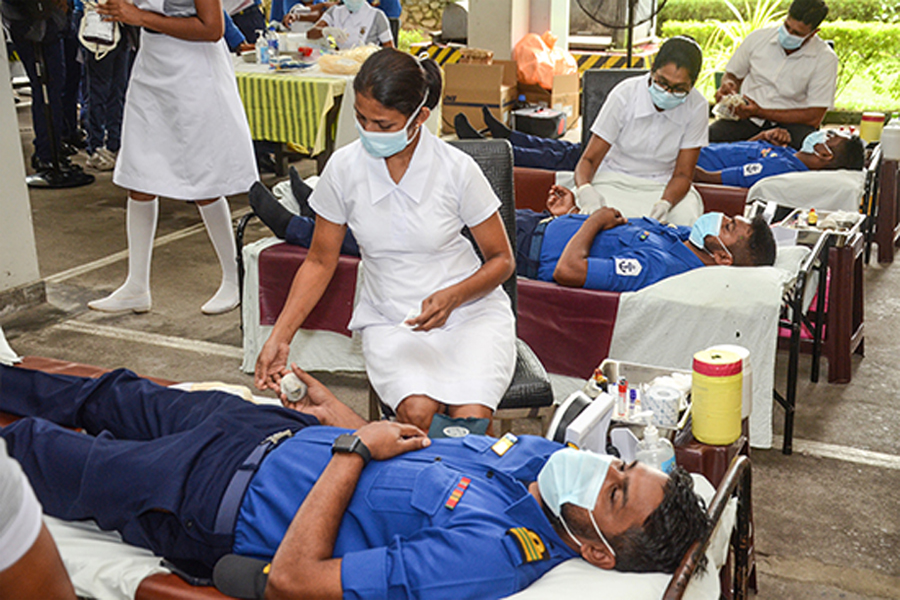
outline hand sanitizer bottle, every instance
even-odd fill
[[[641,415],[650,415],[647,419],[647,425],[644,430],[643,439],[638,443],[635,457],[637,461],[660,470],[666,473],[671,473],[676,466],[675,461],[674,448],[668,439],[659,437],[659,430],[651,423],[652,413],[645,412]]]
[[[258,64],[269,64],[269,53],[268,42],[266,38],[265,32],[261,30],[257,32],[257,38],[255,44]]]

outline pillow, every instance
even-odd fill
[[[624,573],[599,569],[578,557],[564,562],[552,569],[526,589],[511,596],[508,600],[585,600],[660,600],[671,579],[671,575],[660,573]],[[725,562],[730,537],[736,516],[737,501],[731,499],[714,533],[707,554],[709,564],[705,573],[695,575],[690,581],[683,600],[717,600],[721,594],[717,570]],[[697,493],[709,504],[716,491],[703,475],[692,474]]]
[[[774,201],[783,206],[830,211],[836,210],[857,211],[864,191],[865,176],[864,171],[836,170],[834,171],[811,171],[788,173],[765,178],[757,182],[748,192],[747,200],[748,204],[755,200]]]

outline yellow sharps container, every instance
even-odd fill
[[[730,351],[709,349],[695,353],[693,360],[692,389],[692,425],[694,438],[702,443],[712,445],[728,445],[737,440],[741,433],[742,383],[742,360],[738,354]]]

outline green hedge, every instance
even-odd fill
[[[865,78],[875,92],[900,100],[900,24],[866,23],[848,21],[824,22],[818,35],[826,40],[832,40],[839,59],[838,94],[856,78]],[[722,38],[715,35],[718,27],[717,23],[692,21],[684,22],[668,21],[662,25],[662,37],[669,37],[684,34],[693,36],[704,49],[704,68],[700,82],[701,88],[705,93],[711,91],[711,71],[723,70],[728,57],[722,48]]]
[[[897,22],[900,15],[900,0],[825,0],[829,7],[828,21]],[[689,21],[715,19],[726,21],[735,19],[733,14],[722,0],[668,0],[658,17],[657,25],[659,29],[665,21]],[[778,8],[786,11],[792,0],[783,0]],[[744,6],[744,2],[740,0],[733,3],[741,10]],[[751,7],[755,4],[754,0],[747,0]]]

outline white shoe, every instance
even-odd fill
[[[223,314],[236,308],[240,304],[240,300],[237,285],[228,283],[222,283],[217,293],[200,308],[204,314],[213,315]]]
[[[111,156],[107,156],[104,152],[108,152],[105,148],[101,148],[94,151],[94,152],[86,161],[86,167],[99,171],[109,171],[114,169],[115,165],[115,158]]]
[[[135,294],[123,292],[121,288],[104,298],[88,302],[88,307],[97,311],[114,313],[118,312],[131,311],[135,313],[145,313],[150,311],[151,307],[151,296],[149,292]]]

